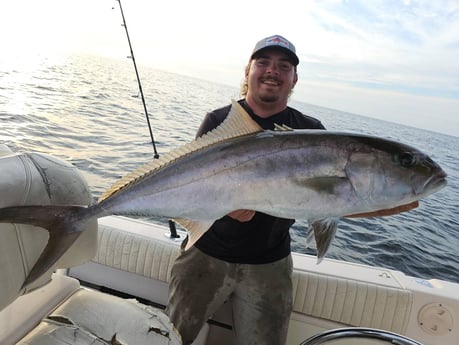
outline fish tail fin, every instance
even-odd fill
[[[49,270],[77,239],[84,229],[86,223],[89,218],[83,218],[79,217],[81,211],[86,209],[86,207],[76,206],[21,206],[17,207],[9,207],[0,209],[0,223],[13,223],[33,225],[48,230],[49,234],[49,238],[48,242],[40,256],[28,274],[22,286],[23,289],[32,283]]]

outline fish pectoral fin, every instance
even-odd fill
[[[209,221],[199,221],[187,219],[180,218],[178,219],[174,219],[175,222],[179,224],[187,230],[188,234],[188,240],[184,249],[187,250],[193,246],[212,225],[214,222],[213,220]]]
[[[331,243],[335,236],[337,229],[337,218],[326,218],[328,219],[317,220],[310,222],[307,238],[311,238],[313,233],[316,243],[318,264],[322,261],[328,251]]]

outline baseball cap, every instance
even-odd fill
[[[281,49],[287,53],[292,60],[292,62],[295,66],[299,64],[299,59],[296,54],[296,50],[294,45],[289,41],[285,38],[280,35],[274,35],[265,38],[261,40],[256,44],[251,56],[252,60],[258,53],[267,48],[271,48],[275,47]]]

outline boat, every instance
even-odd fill
[[[90,223],[84,233],[47,273],[26,287],[22,286],[28,273],[47,243],[47,232],[27,225],[15,224],[0,224],[0,345],[64,344],[181,344],[180,337],[164,312],[168,299],[168,284],[171,268],[180,250],[180,243],[186,233],[172,226],[122,216],[109,216]],[[412,345],[457,345],[459,337],[459,284],[436,279],[424,279],[408,276],[399,271],[329,259],[325,259],[319,266],[315,257],[293,252],[294,271],[293,278],[294,304],[291,316],[287,345],[315,345],[338,339],[336,344],[379,344],[381,339],[393,344]],[[0,146],[0,196],[0,208],[13,205],[42,204],[89,204],[92,199],[84,176],[72,165],[55,157],[40,153],[15,153],[5,146]],[[225,303],[202,328],[195,345],[231,345],[231,306]]]

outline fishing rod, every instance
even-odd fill
[[[135,71],[139,89],[147,123],[148,125],[149,131],[154,152],[154,158],[157,159],[159,158],[159,154],[157,152],[155,142],[151,125],[147,109],[142,87],[137,67],[133,50],[124,14],[121,3],[121,0],[117,0],[119,4],[120,9],[123,21],[122,25],[125,29],[126,34],[129,45],[130,51],[130,58],[132,59]],[[178,234],[175,226],[175,222],[173,220],[169,220],[169,225],[170,233],[164,234],[169,238],[175,240],[182,240],[182,236]]]
[[[126,34],[129,45],[130,50],[130,54],[129,58],[132,59],[135,71],[141,98],[150,135],[151,140],[154,152],[154,158],[157,159],[160,157],[157,151],[153,134],[152,128],[149,117],[144,96],[142,87],[138,71],[132,46],[124,14],[121,3],[121,0],[116,0],[118,1],[122,17],[123,23],[122,25],[125,29]]]

